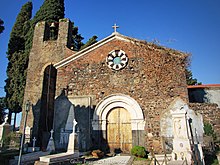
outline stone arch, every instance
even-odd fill
[[[43,76],[46,68],[51,65],[54,67],[54,62],[48,62],[44,64],[40,72],[40,75]]]
[[[44,69],[44,73],[42,77],[43,79],[42,83],[42,87],[40,103],[40,113],[39,117],[40,117],[38,125],[38,135],[39,143],[41,147],[46,147],[48,138],[48,132],[52,129],[53,129],[54,108],[54,103],[56,87],[56,83],[57,71],[55,67],[51,64]]]
[[[114,108],[116,107],[120,107],[124,108],[130,113],[131,117],[131,124],[132,130],[144,130],[145,123],[144,118],[143,112],[141,108],[138,103],[134,99],[129,96],[122,94],[114,94],[104,98],[101,102],[97,103],[99,104],[97,105],[93,115],[93,123],[92,121],[93,130],[106,130],[106,121],[108,113]]]

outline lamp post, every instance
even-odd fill
[[[27,119],[28,113],[30,109],[30,102],[28,99],[25,106],[25,116],[23,129],[22,136],[20,144],[20,150],[19,154],[18,165],[22,164],[21,163],[22,152],[23,148],[23,144],[25,136],[25,131]]]

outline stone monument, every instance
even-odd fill
[[[31,139],[30,140],[31,136],[31,127],[27,126],[26,125],[25,132],[25,140],[24,144],[29,143],[30,143]]]
[[[3,141],[5,136],[6,136],[10,133],[11,129],[11,127],[7,122],[8,118],[7,115],[4,121],[0,126],[0,147],[4,146],[3,145]]]
[[[67,153],[72,153],[73,154],[74,153],[75,139],[75,127],[77,123],[75,119],[73,121],[73,131],[69,136],[69,140],[68,144]]]
[[[197,162],[204,163],[203,159],[203,155],[201,147],[201,143],[203,143],[203,121],[201,115],[197,114],[194,113],[183,100],[179,99],[176,99],[171,109],[172,120],[173,136],[173,149],[172,156],[173,160],[183,161],[186,160],[188,164],[190,164],[194,162]]]
[[[71,133],[75,133],[75,130],[72,129],[75,129],[74,120],[75,120],[74,109],[73,105],[71,105],[69,111],[67,120],[65,126],[65,128],[61,128],[60,135],[60,145],[65,146],[65,149],[68,145],[69,139]]]
[[[173,159],[178,160],[187,160],[187,163],[191,164],[192,154],[191,146],[189,136],[189,127],[187,121],[186,114],[186,110],[184,109],[178,109],[173,112],[172,111],[173,127],[174,138],[173,141]]]
[[[75,126],[77,122],[75,120],[74,109],[73,104],[70,108],[70,113],[69,111],[70,117],[69,115],[66,125],[65,129],[66,127],[67,129],[70,125],[72,126],[72,130],[73,130],[71,134],[70,134],[68,139],[69,139],[67,151],[66,153],[62,153],[50,155],[45,156],[41,157],[40,158],[40,162],[51,163],[51,162],[60,161],[68,159],[72,159],[78,157],[79,155],[74,152],[74,148],[75,132]],[[51,139],[52,137],[53,131],[52,133],[51,131]],[[71,117],[72,121],[70,119]],[[50,144],[50,141],[49,142]],[[49,147],[49,144],[48,145]]]
[[[65,130],[69,131],[72,130],[72,133],[69,134],[68,141],[67,153],[72,153],[72,154],[74,153],[75,139],[75,127],[77,123],[75,119],[74,109],[73,105],[71,105],[68,117],[65,128]]]
[[[53,138],[53,132],[55,131],[51,130],[51,132],[50,130],[51,136],[49,140],[48,145],[46,150],[52,152],[50,151],[55,151],[55,146]]]

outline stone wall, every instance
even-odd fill
[[[145,132],[145,139],[142,139],[148,149],[155,145],[158,151],[161,150],[160,123],[160,116],[161,112],[166,110],[169,105],[174,98],[179,97],[188,102],[188,99],[185,76],[185,60],[186,56],[176,51],[166,49],[150,44],[140,42],[136,43],[132,41],[128,42],[119,40],[114,40],[86,54],[82,57],[58,69],[57,80],[57,95],[60,95],[59,91],[65,88],[69,96],[93,96],[92,104],[95,105],[100,102],[103,98],[112,94],[121,93],[129,96],[135,99],[142,108],[146,122]],[[123,69],[118,71],[114,71],[107,67],[105,60],[108,53],[113,50],[124,50],[129,59],[128,65]]]
[[[211,124],[212,125],[214,130],[217,135],[217,137],[220,137],[220,109],[217,104],[205,103],[191,103],[190,102],[189,107],[196,112],[201,114],[203,117],[203,121]]]
[[[189,97],[189,101],[195,103],[216,103],[220,108],[220,84],[213,84],[209,85],[202,85],[190,86],[188,87]]]

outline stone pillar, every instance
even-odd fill
[[[2,147],[4,142],[4,138],[9,134],[11,129],[11,125],[7,124],[9,123],[4,122],[4,123],[0,125],[0,147]]]
[[[31,139],[31,127],[27,126],[26,125],[25,132],[25,142],[23,143],[30,143]]]
[[[71,45],[72,29],[71,21],[69,19],[65,18],[59,20],[59,25],[58,40],[57,39],[59,45],[60,44],[62,46],[67,46],[69,49]]]
[[[181,108],[171,112],[172,116],[173,126],[173,133],[174,137],[173,142],[173,153],[172,158],[175,160],[184,160],[186,159],[188,164],[191,164],[192,154],[192,153],[189,135],[189,125],[186,116],[186,110],[183,106],[182,110]]]
[[[75,143],[74,144],[75,140],[75,126],[77,123],[74,117],[73,122],[73,131],[69,136],[69,140],[68,144],[67,153],[72,153],[73,154],[74,153],[74,149]]]

